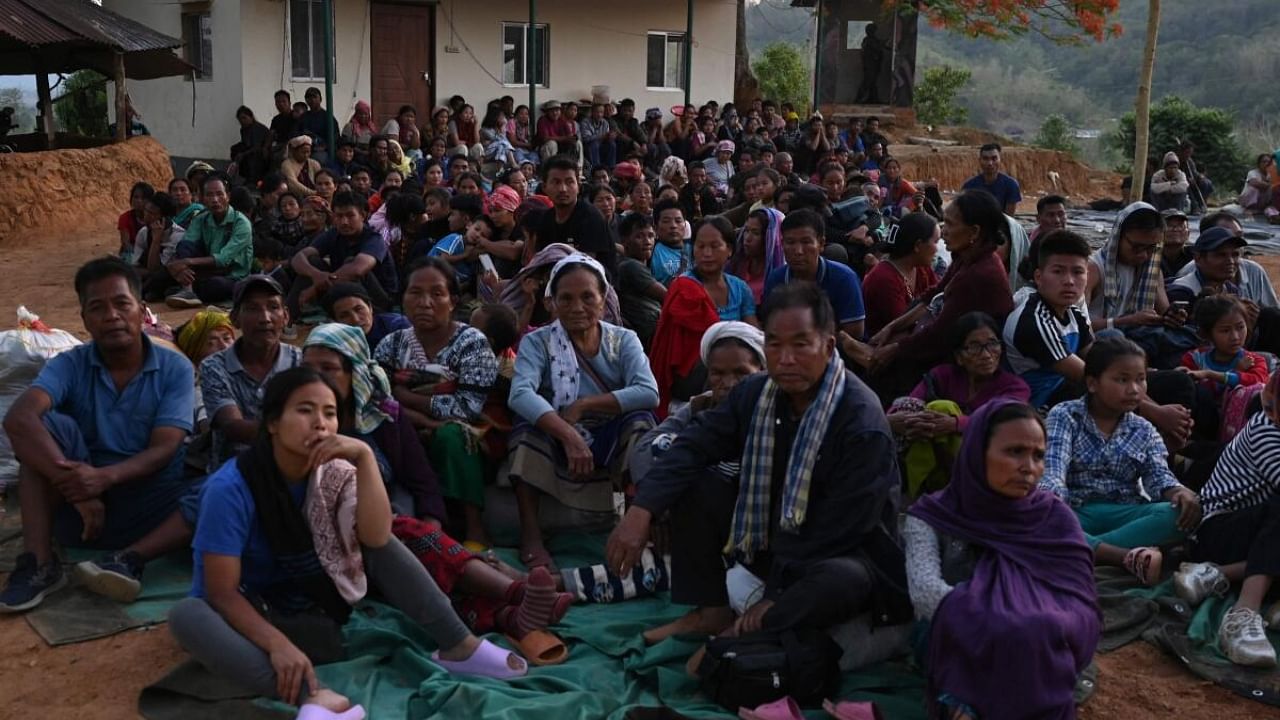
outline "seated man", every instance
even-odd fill
[[[835,349],[836,317],[824,294],[813,283],[798,283],[779,288],[766,298],[763,310],[767,374],[757,374],[740,382],[720,405],[697,416],[639,482],[635,501],[605,547],[608,567],[626,578],[648,543],[653,518],[672,512],[672,600],[699,608],[651,637],[684,632],[719,633],[728,629],[733,617],[726,582],[725,552],[763,585],[761,599],[749,607],[733,627],[733,632],[833,627],[871,609],[876,626],[905,621],[912,614],[905,587],[904,562],[897,531],[900,480],[891,433],[875,395],[845,367]],[[743,468],[734,483],[706,470],[717,463],[740,462]]]
[[[1038,200],[1036,204],[1036,215],[1037,225],[1029,235],[1029,239],[1032,243],[1038,238],[1054,230],[1066,228],[1067,212],[1067,201],[1062,195],[1046,195]]]
[[[562,116],[562,107],[558,101],[552,100],[542,104],[543,117],[539,118],[536,127],[536,140],[541,157],[545,160],[557,155],[567,155],[576,159],[581,157],[583,144],[579,141],[576,123]]]
[[[183,476],[184,440],[193,427],[194,373],[190,362],[178,352],[155,345],[142,331],[143,306],[136,270],[112,257],[87,262],[76,274],[75,284],[85,328],[93,340],[51,358],[33,383],[13,404],[3,422],[20,464],[19,487],[25,549],[0,596],[0,612],[21,612],[38,606],[46,596],[67,584],[61,565],[53,553],[52,542],[117,551],[149,532],[172,514],[189,485]],[[100,572],[135,576],[128,559],[111,554],[91,565]],[[153,557],[178,548],[173,544],[153,548]]]
[[[251,272],[253,261],[253,235],[251,222],[243,213],[231,207],[228,181],[222,174],[210,174],[201,185],[202,199],[207,211],[199,214],[192,220],[181,243],[177,246],[173,260],[166,265],[168,272],[182,290],[166,298],[167,305],[177,308],[199,307],[229,300],[236,282]]]
[[[366,224],[367,206],[353,194],[343,192],[336,195],[332,204],[333,228],[321,235],[292,257],[291,266],[298,276],[289,291],[288,306],[293,321],[300,319],[303,306],[321,297],[336,282],[354,282],[363,286],[373,300],[376,309],[389,310],[398,287],[398,275],[386,243],[377,231]]]
[[[1179,169],[1178,155],[1170,150],[1164,157],[1162,170],[1153,174],[1150,181],[1152,204],[1159,210],[1173,209],[1186,210],[1190,209],[1190,202],[1188,198],[1189,183],[1186,174]]]
[[[1016,215],[1018,201],[1022,200],[1019,182],[1001,171],[1001,159],[1002,149],[1000,145],[995,143],[988,143],[980,148],[980,160],[981,172],[964,183],[962,190],[977,189],[985,190],[995,197],[1006,215]]]
[[[822,288],[835,310],[839,330],[856,339],[861,339],[864,333],[865,313],[860,282],[856,274],[845,265],[830,261],[821,256],[826,228],[822,217],[814,210],[803,209],[790,212],[782,222],[781,231],[785,265],[772,271],[766,279],[764,290],[765,300],[778,287],[799,281],[816,283]]]
[[[301,352],[298,348],[281,342],[282,333],[290,318],[280,285],[268,275],[252,275],[236,286],[231,315],[232,322],[242,335],[232,346],[205,358],[200,367],[201,392],[213,432],[213,445],[208,471],[212,472],[224,462],[248,446],[254,439],[258,430],[263,388],[273,375],[301,364]]]
[[[1267,271],[1257,262],[1245,257],[1239,257],[1233,281],[1239,286],[1239,295],[1241,299],[1260,308],[1280,309],[1280,303]],[[1233,236],[1243,240],[1244,232],[1239,219],[1229,212],[1220,211],[1207,214],[1200,219],[1199,230],[1201,234],[1213,227],[1220,227],[1230,231]],[[1194,263],[1189,263],[1178,272],[1179,277],[1193,274],[1196,269]]]
[[[327,316],[342,324],[359,327],[362,331],[370,348],[375,348],[382,339],[393,332],[411,327],[410,322],[401,313],[378,313],[374,311],[371,298],[362,286],[355,283],[343,282],[333,285],[325,295],[322,302]]]
[[[1188,217],[1180,208],[1161,211],[1165,226],[1161,256],[1161,274],[1167,283],[1180,274],[1184,267],[1192,263],[1194,256],[1188,244],[1190,230]]]

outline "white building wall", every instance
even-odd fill
[[[537,3],[537,23],[548,23],[550,38],[550,86],[537,88],[538,103],[551,99],[564,101],[590,97],[593,85],[608,85],[614,102],[626,97],[635,98],[640,114],[647,107],[669,108],[683,102],[683,90],[646,89],[647,31],[686,32],[687,6],[685,0],[558,0]],[[501,22],[528,22],[529,2],[522,0],[488,0],[473,2],[442,0],[436,13],[436,98],[440,104],[453,94],[461,94],[479,109],[491,98],[512,95],[520,105],[528,102],[528,86],[505,86],[493,79],[501,77]],[[732,100],[735,36],[735,4],[721,0],[695,0],[691,95],[695,105],[714,99],[722,103]],[[459,53],[445,52],[446,45],[459,48]]]
[[[242,102],[241,3],[215,0],[208,4],[211,13],[213,52],[213,76],[211,80],[191,81],[182,76],[143,81],[128,81],[127,86],[134,107],[153,136],[166,146],[172,156],[221,158],[228,157],[230,146],[240,139],[233,112]],[[104,0],[104,7],[176,38],[182,38],[181,20],[182,5],[164,0]],[[108,98],[113,97],[113,84],[109,84]],[[247,0],[246,4],[261,0]]]

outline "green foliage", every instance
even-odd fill
[[[760,85],[760,95],[780,103],[791,102],[802,116],[806,113],[810,103],[811,73],[809,62],[798,46],[785,42],[773,42],[763,48],[759,54],[759,58],[752,66],[752,71]]]
[[[1033,142],[1034,146],[1066,152],[1075,155],[1080,151],[1074,141],[1072,128],[1066,118],[1062,115],[1054,113],[1046,117],[1040,128],[1039,132]]]
[[[99,137],[107,135],[108,123],[108,109],[106,91],[102,76],[92,70],[80,70],[68,77],[62,87],[62,94],[72,96],[54,104],[55,117],[65,131],[90,137]]]
[[[968,115],[967,109],[958,104],[956,100],[958,94],[970,80],[972,74],[969,70],[944,65],[928,68],[914,90],[914,104],[918,120],[922,123],[930,125],[939,125],[943,124],[958,125],[966,122]]]
[[[1236,188],[1251,164],[1235,137],[1234,117],[1231,112],[1215,108],[1202,108],[1175,96],[1170,96],[1151,106],[1148,158],[1159,167],[1163,156],[1170,151],[1175,151],[1181,141],[1190,140],[1195,146],[1194,158],[1199,171],[1205,174],[1221,188]],[[1132,157],[1135,145],[1134,112],[1129,112],[1121,118],[1118,129],[1106,139],[1113,149]]]

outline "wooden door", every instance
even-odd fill
[[[402,104],[416,107],[418,126],[426,124],[434,102],[434,5],[401,5],[373,2],[371,6],[371,102],[374,120],[379,127],[395,116]]]

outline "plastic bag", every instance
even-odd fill
[[[80,344],[79,340],[68,332],[49,328],[23,306],[17,309],[18,324],[15,330],[0,331],[0,419],[4,416],[18,396],[29,387],[49,359],[66,350]],[[17,477],[18,466],[7,436],[0,426],[0,489]]]

